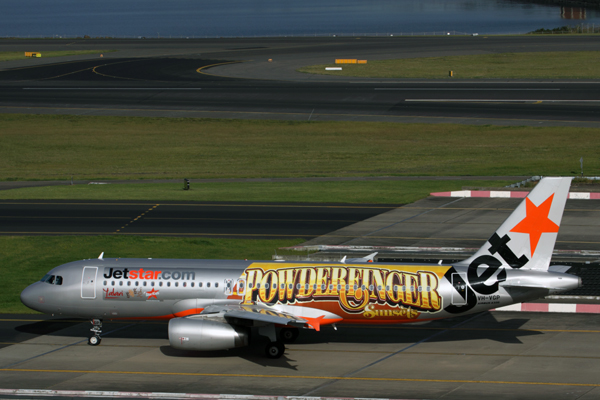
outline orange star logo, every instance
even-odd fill
[[[548,218],[548,217],[554,194],[553,194],[541,204],[536,207],[530,199],[526,197],[526,217],[515,226],[510,232],[524,233],[529,234],[530,241],[531,255],[533,256],[542,233],[557,233],[560,227]]]
[[[149,299],[153,298],[157,299],[157,294],[160,292],[157,290],[153,289],[147,292],[146,291],[147,299]]]

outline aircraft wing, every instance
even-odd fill
[[[229,319],[235,318],[283,325],[296,324],[303,325],[309,322],[307,320],[296,316],[290,313],[280,311],[268,306],[259,304],[251,305],[245,305],[233,304],[231,305],[212,305],[205,308],[201,314],[220,313],[224,313],[224,318]]]

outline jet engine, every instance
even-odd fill
[[[168,334],[171,347],[182,350],[198,350],[202,351],[221,350],[246,346],[248,345],[248,331],[242,327],[233,326],[224,322],[214,321],[206,319],[183,317],[169,320]]]

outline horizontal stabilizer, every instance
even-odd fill
[[[571,267],[572,266],[562,265],[553,265],[549,267],[549,271],[551,272],[566,273]]]

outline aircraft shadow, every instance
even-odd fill
[[[490,313],[486,312],[476,317],[470,316],[412,324],[375,326],[371,325],[340,325],[337,330],[330,326],[323,327],[319,333],[313,330],[302,330],[293,346],[329,343],[366,344],[413,344],[421,341],[449,343],[453,342],[486,339],[509,344],[522,344],[521,338],[544,333],[536,330],[521,329],[523,325],[530,320],[526,318],[515,318],[499,321]],[[296,369],[285,355],[279,359],[269,359],[264,356],[264,349],[268,340],[252,331],[250,346],[241,348],[218,351],[185,351],[174,349],[167,345],[160,347],[161,354],[170,357],[215,358],[232,357],[245,359],[262,366],[270,366],[289,369]],[[50,319],[14,326],[13,337],[18,342],[40,335],[77,337],[87,337],[91,326],[87,320]],[[126,321],[112,322],[104,323],[103,336],[124,339],[161,339],[168,340],[168,324],[163,321]],[[5,335],[11,336],[10,332],[4,329]],[[16,336],[21,336],[21,340],[17,340]],[[11,338],[5,337],[7,341]]]

